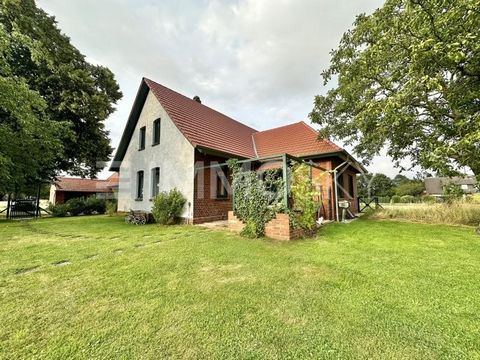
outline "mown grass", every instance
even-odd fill
[[[433,224],[446,224],[455,225],[480,226],[480,204],[476,203],[455,202],[451,204],[446,203],[438,204],[390,204],[392,205],[383,204],[384,209],[371,214],[369,218],[376,219],[392,219],[407,220],[424,223]]]
[[[480,358],[480,238],[469,230],[451,227],[362,220],[349,224],[331,224],[321,230],[318,238],[284,243],[263,240],[248,240],[233,234],[189,226],[162,227],[153,225],[139,227],[126,225],[121,218],[99,216],[0,223],[0,324],[0,357],[7,359],[32,358],[114,359],[149,358],[231,359],[235,358],[392,359]]]

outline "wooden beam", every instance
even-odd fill
[[[284,190],[284,205],[287,210],[288,208],[288,200],[289,188],[288,169],[287,158],[287,154],[283,154],[282,158],[283,166],[283,170]]]

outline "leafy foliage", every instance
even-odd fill
[[[425,186],[423,181],[419,180],[411,180],[400,183],[395,189],[395,193],[398,195],[402,196],[406,195],[415,196],[420,196],[425,190]]]
[[[98,214],[104,214],[106,211],[106,200],[92,196],[86,199],[80,198],[73,198],[69,200],[64,204],[50,205],[49,208],[52,216],[57,217],[72,216]]]
[[[68,213],[72,216],[77,216],[83,213],[85,209],[85,200],[82,198],[73,198],[69,200],[65,203]]]
[[[459,199],[463,197],[464,193],[460,186],[454,183],[450,183],[444,186],[444,194],[447,199]]]
[[[242,171],[235,159],[229,161],[229,167],[232,174],[232,187],[234,203],[233,207],[236,216],[246,224],[241,233],[242,236],[254,238],[263,236],[265,232],[265,224],[272,219],[279,210],[279,205],[282,199],[282,191],[277,191],[283,187],[283,180],[279,179],[275,176],[274,172],[266,172],[265,181],[261,180],[255,171]]]
[[[415,197],[411,195],[403,195],[405,196],[401,196],[401,202],[404,203],[414,203],[415,201]]]
[[[186,204],[186,200],[182,193],[175,188],[168,192],[164,191],[160,192],[155,198],[152,210],[152,214],[156,222],[162,225],[167,225],[174,224],[178,219],[181,215]]]
[[[108,215],[109,216],[113,216],[117,211],[117,200],[110,200],[106,202],[106,212]]]
[[[313,230],[316,226],[316,217],[320,204],[314,199],[319,195],[310,177],[310,167],[305,164],[296,164],[293,169],[292,174],[292,179],[291,192],[294,203],[294,211],[289,214],[295,218],[293,224],[305,230]]]
[[[355,145],[355,152],[368,161],[386,145],[389,154],[395,161],[408,157],[412,159],[413,164],[448,175],[455,173],[461,166],[467,166],[480,178],[480,81],[480,21],[478,0],[423,1],[419,0],[387,0],[382,7],[369,16],[363,14],[358,16],[353,29],[344,34],[339,46],[332,54],[331,65],[322,75],[325,83],[338,78],[338,85],[328,92],[326,96],[316,96],[314,108],[310,116],[313,121],[323,126],[321,135],[346,139],[347,144]]]
[[[68,208],[66,204],[59,204],[55,205],[51,204],[49,206],[49,211],[52,217],[63,217],[68,216]]]
[[[89,64],[84,57],[57,28],[55,20],[36,6],[33,0],[14,1],[10,0],[0,0],[0,192],[17,192],[34,183],[50,180],[61,170],[80,175],[94,176],[100,169],[98,162],[108,160],[111,152],[108,135],[103,122],[114,110],[113,105],[122,97],[112,73],[106,68]]]
[[[88,197],[85,201],[85,207],[83,212],[85,215],[89,215],[94,213],[99,214],[105,214],[106,210],[106,203],[105,199],[98,198],[94,196],[90,196],[92,197]]]
[[[387,176],[381,173],[375,174],[362,174],[359,178],[358,185],[359,195],[362,197],[368,197],[375,196],[386,197],[391,196],[395,193],[394,189],[395,183]]]
[[[393,204],[400,203],[401,201],[401,197],[398,195],[394,195],[393,197],[392,195],[390,202]]]

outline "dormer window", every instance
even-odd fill
[[[145,143],[146,131],[146,127],[144,126],[145,127],[141,127],[139,133],[139,150],[144,150],[145,148]]]
[[[160,136],[161,124],[160,119],[156,119],[153,123],[152,143],[152,145],[158,145],[160,142]]]

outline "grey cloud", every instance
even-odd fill
[[[61,29],[71,37],[73,43],[90,59],[107,66],[115,73],[124,95],[115,113],[107,120],[106,125],[111,132],[113,147],[118,144],[141,77],[147,76],[188,96],[199,95],[204,103],[260,130],[294,121],[305,120],[312,108],[314,95],[325,91],[320,75],[321,71],[329,65],[330,50],[336,47],[342,35],[352,24],[357,14],[371,11],[382,5],[383,0],[289,0],[193,1],[101,0],[38,0],[38,5],[56,17]],[[384,157],[379,158],[378,169],[390,174],[396,174],[391,161]]]

